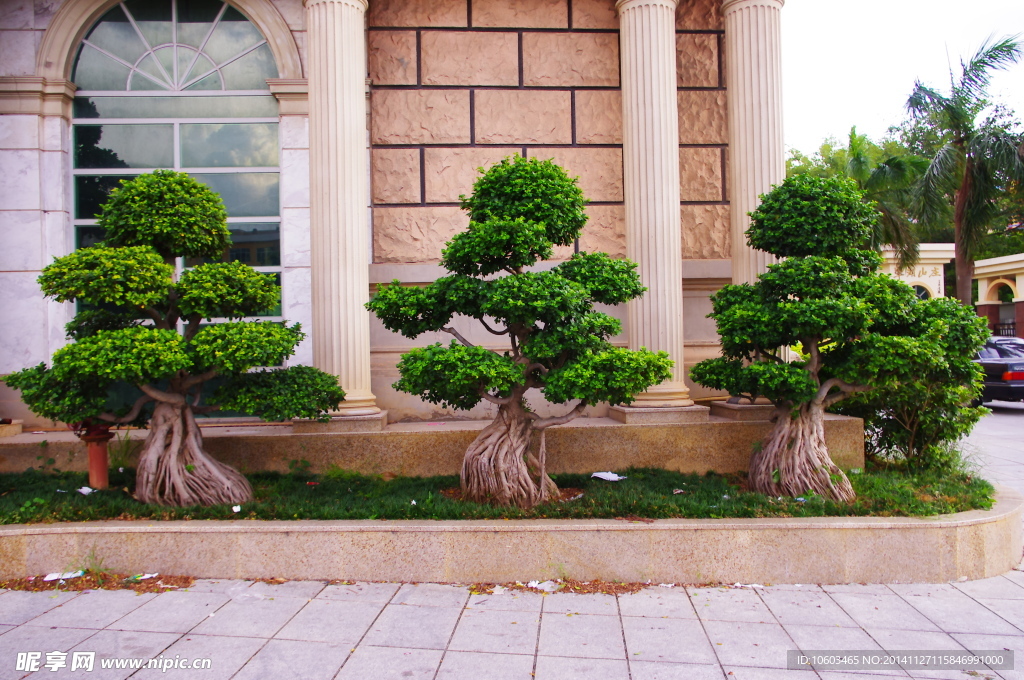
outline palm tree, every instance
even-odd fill
[[[945,95],[917,81],[906,107],[914,118],[928,120],[946,141],[932,158],[918,185],[916,216],[924,222],[938,221],[952,213],[955,246],[956,296],[965,305],[972,305],[972,284],[975,254],[995,218],[1001,214],[999,201],[1007,182],[1024,180],[1024,146],[1004,127],[990,123],[976,123],[978,117],[987,104],[987,89],[993,72],[1017,63],[1024,54],[1018,36],[993,42],[988,40],[966,64],[962,62],[959,80],[950,72],[951,92]]]

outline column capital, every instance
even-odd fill
[[[368,8],[368,0],[303,0],[302,5],[307,8],[319,4],[338,4],[347,5],[365,13]]]
[[[70,81],[62,79],[48,79],[36,76],[0,76],[0,114],[31,114],[43,116],[61,116],[67,119],[71,118],[72,104],[77,87]]]
[[[645,6],[659,6],[669,9],[674,12],[680,0],[616,0],[616,10],[620,14],[625,11]]]
[[[777,9],[781,9],[784,5],[785,0],[722,0],[722,7],[723,14],[757,6]]]

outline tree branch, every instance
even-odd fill
[[[188,377],[181,382],[181,389],[186,391],[197,385],[201,384],[217,376],[219,372],[215,369],[210,370],[198,375]]]
[[[131,410],[125,416],[119,416],[109,413],[99,414],[98,418],[104,421],[117,424],[128,423],[136,419],[141,411],[144,405],[154,400],[153,398],[147,395],[142,395],[134,403]]]
[[[200,325],[202,318],[202,316],[198,314],[193,314],[188,318],[184,336],[184,340],[189,343],[200,330]]]
[[[481,318],[476,320],[478,320],[489,333],[496,335],[504,335],[508,333],[510,329],[505,329],[501,331],[494,330]]]
[[[838,378],[832,378],[823,383],[817,392],[814,401],[821,404],[826,407],[849,396],[850,394],[869,391],[872,387],[865,385],[852,385]],[[833,388],[838,388],[840,392],[829,396],[829,394]]]
[[[511,397],[496,397],[487,392],[486,389],[481,388],[479,392],[480,396],[487,401],[488,401],[497,405],[505,405],[511,403]]]
[[[145,307],[141,310],[153,320],[157,328],[166,329],[168,327],[164,318],[159,311],[152,307]]]
[[[462,344],[467,347],[473,347],[477,346],[468,341],[464,336],[451,326],[447,326],[439,329],[452,335]]]
[[[180,394],[170,393],[159,390],[149,385],[144,384],[140,384],[136,386],[154,400],[166,403],[175,404],[184,404],[185,400],[184,396]]]
[[[542,430],[548,427],[563,424],[569,422],[579,416],[587,405],[585,400],[579,402],[571,411],[561,416],[535,420],[534,429]]]

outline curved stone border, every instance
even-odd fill
[[[17,577],[64,570],[98,559],[109,570],[131,573],[147,571],[215,578],[351,579],[356,580],[448,582],[501,582],[564,578],[691,583],[759,583],[938,582],[994,576],[1010,570],[1021,561],[1023,497],[1014,490],[998,486],[994,509],[927,518],[668,519],[647,523],[610,520],[430,521],[143,521],[0,526],[0,577]]]

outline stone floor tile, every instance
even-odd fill
[[[813,671],[793,670],[774,668],[766,668],[731,666],[723,666],[728,680],[817,680],[818,676]]]
[[[228,597],[221,593],[187,592],[164,592],[110,625],[110,629],[155,632],[170,632],[185,633],[209,617],[228,601]]]
[[[32,620],[32,625],[72,628],[83,628],[102,629],[156,597],[156,594],[139,594],[130,590],[116,590],[114,591],[94,591],[84,592],[80,595]]]
[[[143,665],[163,653],[180,636],[175,633],[156,633],[108,630],[102,630],[79,643],[69,651],[74,652],[95,652],[93,671],[71,670],[72,656],[67,657],[68,666],[55,672],[44,671],[28,676],[40,680],[47,677],[56,679],[70,678],[95,680],[122,680],[136,673],[141,666],[132,665],[128,660],[141,661]],[[102,660],[123,660],[124,667],[103,669]]]
[[[8,591],[0,595],[0,624],[8,624],[19,625],[37,617],[54,608],[67,603],[81,594],[77,592],[55,591],[32,592],[28,591]]]
[[[722,669],[717,663],[713,665],[699,665],[658,662],[650,662],[631,660],[629,662],[632,680],[722,680],[726,677]]]
[[[928,631],[939,631],[937,626],[895,594],[881,595],[866,595],[846,593],[831,593],[831,598],[859,625],[863,627]]]
[[[497,610],[464,610],[447,649],[461,651],[518,654],[535,654],[540,617],[538,613]]]
[[[621,616],[662,617],[692,619],[697,618],[691,599],[683,588],[673,589],[649,588],[636,593],[621,595],[618,599]]]
[[[330,680],[336,675],[349,654],[349,647],[317,642],[275,639],[267,642],[265,646],[243,666],[241,670],[234,676],[234,680]]]
[[[847,673],[835,671],[819,671],[819,677],[823,680],[879,680],[879,676],[864,671]],[[892,677],[899,677],[906,678],[910,677],[907,673],[900,671],[894,671]],[[962,680],[967,680],[968,676],[964,676]]]
[[[978,603],[1008,622],[1020,631],[1024,632],[1024,602],[1019,600],[1005,599],[999,599],[977,598]],[[984,633],[985,631],[972,629],[968,631],[954,631],[961,632]]]
[[[543,613],[582,614],[619,616],[619,612],[615,596],[602,594],[555,593],[543,597]]]
[[[263,582],[255,582],[249,587],[250,592],[258,593],[268,597],[276,598],[284,597],[312,599],[325,589],[326,583],[322,581],[308,581],[296,580],[278,584],[274,584]]]
[[[445,653],[436,677],[439,680],[468,680],[473,679],[502,680],[533,680],[534,657],[532,653],[528,655],[508,654],[495,654],[453,651],[449,650]]]
[[[236,591],[240,588],[248,588],[255,582],[251,581],[236,579],[196,579],[193,584],[187,590],[191,592],[199,592],[224,593],[230,589]]]
[[[390,583],[379,583],[357,582],[351,584],[327,585],[316,597],[317,599],[340,600],[387,603],[391,600],[402,584]]]
[[[1021,566],[1005,573],[1003,577],[1024,588],[1024,561]]]
[[[941,631],[952,632],[1016,635],[1021,631],[978,601],[954,589],[954,592],[944,592],[931,595],[904,596],[904,600],[938,626]],[[1009,602],[1017,605],[1013,609],[1024,609],[1024,603],[1012,600],[1002,601],[1000,603]],[[1024,611],[1019,621],[1024,624]]]
[[[826,625],[837,625],[847,627],[854,627],[858,624],[844,612],[829,595],[823,592],[781,591],[762,591],[761,595],[762,599],[781,624]]]
[[[433,583],[422,583],[418,584],[404,584],[392,600],[392,604],[398,604],[443,607],[463,607],[467,602],[469,595],[469,590],[465,586]]]
[[[538,653],[547,656],[558,656],[611,659],[626,659],[622,629],[619,618],[601,615],[551,613],[542,615]]]
[[[708,640],[700,621],[685,619],[630,617],[622,617],[622,623],[626,645],[627,656],[631,663],[639,661],[684,663],[689,664],[717,664],[717,658]]]
[[[754,589],[699,588],[688,589],[694,609],[699,617],[704,620],[739,621],[762,623],[776,623],[775,618]]]
[[[804,651],[833,651],[837,652],[858,651],[872,651],[883,652],[882,648],[862,628],[856,628],[829,626],[808,626],[791,624],[784,627],[796,644],[795,648]],[[875,676],[906,676],[901,670],[884,669],[856,671],[865,674]]]
[[[39,627],[28,625],[23,625],[0,636],[0,671],[8,671],[13,669],[15,660],[18,652],[29,652],[68,651],[83,641],[96,635],[97,631],[89,629]]]
[[[842,593],[864,595],[877,595],[886,596],[892,594],[887,585],[881,584],[865,584],[851,583],[849,584],[826,584],[821,586],[822,590],[829,593]]]
[[[273,636],[277,639],[303,640],[353,646],[360,641],[384,607],[383,603],[342,601],[315,599],[306,604],[285,626]]]
[[[13,625],[4,624],[0,624],[0,635],[2,635],[9,630],[11,630],[15,628],[15,626]]]
[[[954,638],[945,632],[892,629],[865,628],[865,632],[872,636],[882,649],[888,651],[903,651],[908,650],[954,652],[964,652],[968,651]],[[928,674],[924,671],[908,671],[909,674]]]
[[[925,596],[942,595],[961,592],[951,583],[941,583],[939,584],[888,584],[889,589],[898,595],[903,596]]]
[[[574,658],[538,656],[536,662],[535,680],[628,680],[630,676],[626,660],[618,660],[591,658]]]
[[[474,609],[482,609],[516,611],[540,612],[546,596],[528,591],[508,590],[499,594],[479,594],[471,595],[467,607]]]
[[[721,621],[706,621],[704,625],[709,639],[720,663],[724,666],[751,666],[773,668],[787,668],[787,651],[796,649],[796,645],[781,625],[743,622]]]
[[[364,644],[378,646],[445,650],[463,610],[455,607],[445,607],[391,604],[387,606],[373,624],[363,640]]]
[[[1003,576],[998,576],[991,578],[954,583],[954,587],[972,597],[979,598],[992,598],[1024,600],[1024,584],[1019,584],[1010,579]]]
[[[824,592],[822,586],[815,584],[774,584],[765,587],[764,589],[757,589],[761,592],[792,591],[807,592]]]
[[[204,635],[271,638],[296,615],[310,600],[296,597],[269,597],[265,599],[238,601],[230,601],[218,610],[212,618],[211,616],[190,631],[193,633]]]
[[[392,647],[380,647],[366,645],[358,647],[351,655],[337,676],[337,680],[425,680],[432,680],[440,664],[443,652],[439,650]]]
[[[162,678],[175,678],[183,680],[191,680],[198,678],[205,680],[228,680],[259,652],[262,647],[267,643],[267,639],[200,635],[190,633],[183,636],[163,652],[164,658],[174,658],[178,656],[193,663],[197,660],[209,659],[211,663],[209,669],[170,669],[165,672],[161,669],[145,669],[132,676],[132,680],[158,680]],[[91,676],[86,680],[92,680]]]

